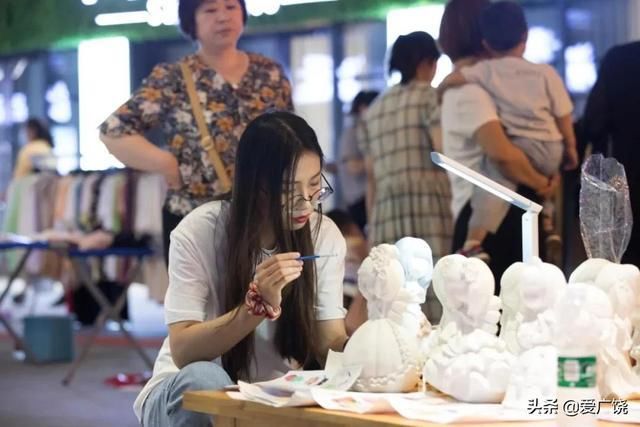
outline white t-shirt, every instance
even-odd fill
[[[502,123],[505,127],[507,135],[532,139],[540,141],[557,142],[562,141],[562,136],[556,124],[555,119],[570,114],[573,109],[573,105],[561,78],[552,66],[545,64],[536,64],[519,57],[504,57],[480,61],[473,65],[460,70],[468,82],[478,84],[488,91],[495,102]]]
[[[168,325],[184,321],[204,321],[213,319],[225,313],[223,296],[226,256],[225,249],[227,241],[226,225],[229,217],[229,203],[216,201],[201,205],[184,218],[172,233],[169,260],[169,285],[164,303],[165,321]],[[336,256],[316,259],[317,284],[315,310],[316,320],[344,319],[346,312],[343,306],[343,281],[345,265],[346,245],[345,240],[336,225],[327,217],[323,217],[314,246],[315,254],[336,254]],[[255,358],[250,367],[250,381],[258,381],[272,379],[285,373],[290,367],[273,345],[276,323],[264,320],[257,328],[255,335]],[[142,407],[146,398],[152,390],[168,376],[179,371],[172,359],[168,336],[164,341],[154,365],[153,375],[138,396],[134,404],[135,414],[141,419]],[[312,232],[320,216],[314,213],[311,218]],[[221,365],[221,357],[213,361]]]
[[[479,86],[472,84],[468,84],[460,87],[447,90],[444,95],[441,110],[441,122],[443,137],[443,153],[447,156],[476,171],[481,171],[481,163],[485,152],[473,139],[474,132],[483,125],[492,121],[499,121],[495,105],[488,93]],[[464,205],[470,200],[473,190],[473,184],[451,173],[447,173],[451,184],[453,217],[457,218]]]

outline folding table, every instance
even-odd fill
[[[124,326],[120,313],[126,299],[128,288],[140,271],[142,258],[152,256],[153,252],[150,248],[144,247],[142,248],[111,248],[100,250],[88,250],[82,251],[71,248],[67,250],[67,256],[71,261],[75,271],[82,284],[86,286],[88,290],[100,306],[101,310],[97,318],[92,331],[83,347],[80,354],[74,361],[63,381],[64,386],[69,384],[79,366],[86,357],[97,336],[103,329],[107,320],[111,319],[118,323],[120,331],[138,353],[149,369],[153,369],[153,362],[135,339]],[[123,291],[113,305],[102,292],[92,277],[89,266],[85,261],[90,258],[103,258],[109,256],[113,256],[130,259],[131,263],[128,267],[123,283]]]
[[[15,280],[21,273],[30,254],[35,250],[53,250],[67,257],[71,262],[79,280],[88,290],[98,303],[101,309],[94,326],[78,357],[74,361],[63,381],[64,386],[69,384],[79,366],[86,357],[97,336],[103,329],[107,320],[112,319],[118,323],[120,331],[139,354],[149,369],[153,368],[153,362],[131,334],[124,327],[120,312],[125,302],[128,288],[140,270],[142,259],[152,255],[153,251],[147,247],[117,247],[98,250],[80,250],[63,242],[53,242],[32,240],[26,237],[14,235],[0,236],[0,251],[23,249],[25,251],[19,259],[15,267],[11,272],[5,288],[0,297],[0,306],[8,294]],[[128,266],[123,283],[123,291],[119,298],[112,304],[100,289],[94,280],[87,262],[91,258],[102,258],[112,256],[132,260]],[[29,359],[34,360],[32,353],[22,339],[12,327],[8,319],[0,311],[0,321],[5,327],[19,349],[23,350]]]
[[[22,271],[31,253],[35,250],[47,250],[51,248],[48,242],[40,241],[35,241],[31,239],[15,235],[7,235],[0,238],[0,251],[5,251],[23,249],[24,253],[20,257],[16,265],[10,273],[5,288],[0,296],[0,308],[5,299],[9,294],[9,292],[15,281]],[[33,360],[33,356],[29,349],[25,344],[23,340],[13,328],[10,322],[0,310],[0,322],[5,328],[15,343],[16,349],[24,351],[27,358]]]

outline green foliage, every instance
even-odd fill
[[[145,24],[136,24],[105,27],[99,27],[94,22],[94,17],[100,13],[105,13],[138,10],[145,4],[144,0],[129,2],[122,0],[100,0],[95,6],[84,6],[80,0],[0,0],[0,55],[5,55],[42,49],[75,47],[81,40],[93,38],[121,35],[133,40],[144,40],[163,39],[180,37],[177,28],[167,26],[151,27]],[[432,3],[438,3],[442,1],[416,0],[341,0],[334,2],[284,7],[278,14],[272,16],[250,17],[247,33],[300,30],[327,24],[362,20],[383,19],[389,9]]]

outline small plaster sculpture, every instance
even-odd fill
[[[423,358],[419,350],[419,338],[424,316],[419,305],[424,302],[432,271],[431,249],[424,241],[418,239],[404,238],[396,245],[382,244],[373,248],[369,256],[365,259],[358,272],[358,283],[360,291],[367,301],[369,320],[357,329],[349,341],[344,352],[344,363],[348,365],[362,365],[362,372],[353,387],[356,391],[371,392],[404,392],[416,389],[423,364]]]
[[[554,399],[556,395],[557,372],[557,352],[553,345],[553,334],[555,323],[555,318],[553,309],[558,297],[566,286],[566,280],[561,270],[552,264],[544,263],[538,258],[534,258],[526,263],[519,262],[512,265],[503,274],[501,282],[501,297],[503,309],[500,336],[504,340],[509,351],[518,357],[512,372],[503,405],[513,408],[526,409],[530,399]]]
[[[553,316],[553,308],[560,293],[566,285],[566,280],[561,270],[552,264],[544,263],[537,257],[526,263],[515,263],[506,270],[501,281],[501,296],[503,310],[500,336],[505,340],[508,350],[517,355],[529,349],[539,346],[552,344]]]
[[[598,355],[598,368],[599,372],[598,383],[599,392],[603,398],[611,398],[628,399],[640,397],[640,377],[638,373],[638,368],[632,368],[629,356],[636,357],[640,356],[640,339],[637,313],[639,308],[638,299],[640,292],[640,270],[632,265],[620,265],[601,259],[590,259],[581,264],[570,277],[570,283],[581,281],[602,291],[608,298],[611,315],[602,319],[602,329],[612,331],[603,338],[603,344]]]
[[[486,264],[479,260],[458,255],[450,255],[441,259],[434,268],[433,281],[434,290],[443,307],[443,320],[439,328],[429,336],[429,344],[426,348],[426,361],[423,373],[423,381],[458,400],[469,402],[496,403],[502,401],[506,390],[513,363],[515,358],[506,348],[504,341],[495,336],[499,316],[500,300],[493,295],[495,284],[492,274]]]

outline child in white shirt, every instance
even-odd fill
[[[544,175],[551,177],[558,172],[564,158],[565,169],[575,169],[578,164],[575,135],[571,116],[573,105],[559,75],[550,65],[531,63],[523,58],[527,38],[528,28],[522,8],[516,3],[509,1],[502,1],[491,4],[484,12],[480,21],[484,45],[493,57],[452,73],[443,81],[439,88],[441,94],[448,88],[469,83],[479,84],[491,95],[496,104],[501,121],[513,143],[523,150],[535,168]],[[475,186],[471,201],[472,212],[465,244],[461,252],[468,256],[476,256],[488,262],[488,256],[482,248],[482,242],[489,233],[495,233],[502,222],[509,208],[507,203]],[[514,190],[516,186],[503,176],[493,163],[485,157],[481,172],[490,178]]]

